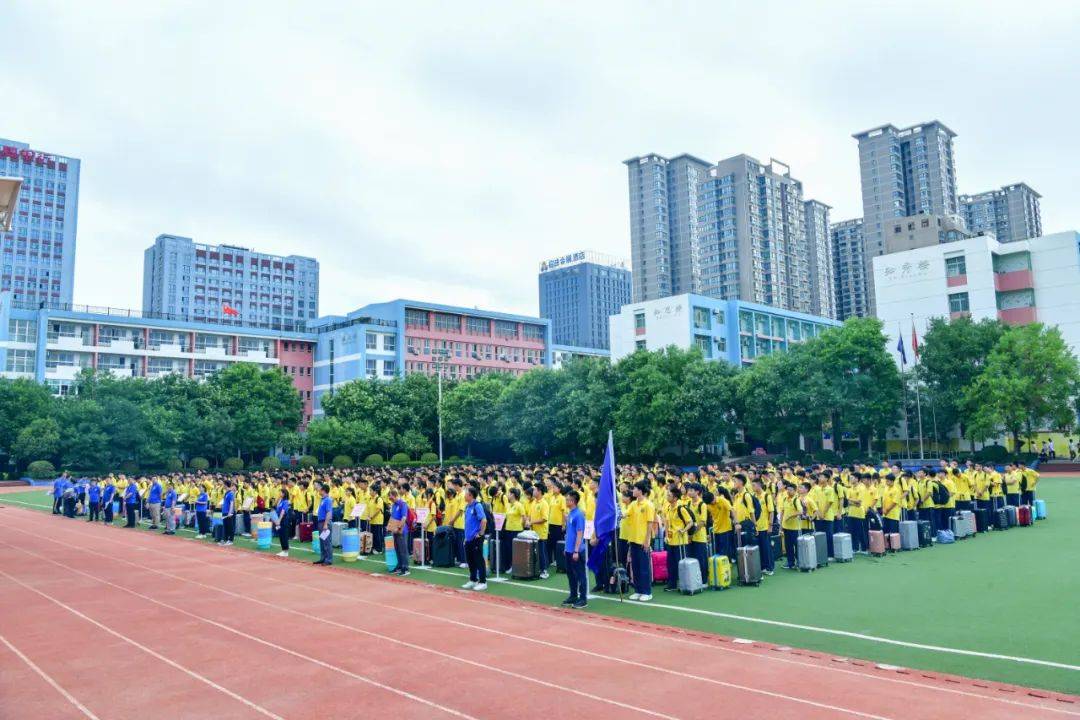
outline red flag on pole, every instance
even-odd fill
[[[914,324],[912,326],[912,344],[913,352],[917,360],[920,356],[920,352],[918,339]]]
[[[239,311],[227,304],[223,304],[222,309],[223,315],[235,317],[239,315]]]

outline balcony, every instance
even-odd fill
[[[998,292],[1002,292],[1034,288],[1032,271],[1028,269],[1014,271],[995,273],[994,280],[995,284],[995,288]]]
[[[1004,323],[1008,325],[1023,325],[1037,321],[1037,311],[1035,306],[1031,306],[998,310],[998,318]]]
[[[967,278],[966,274],[959,274],[957,275],[949,276],[947,279],[947,287],[953,287],[962,286],[967,284]]]
[[[91,344],[91,339],[89,335],[70,335],[61,334],[57,335],[50,335],[48,338],[48,344],[60,350],[82,350]]]

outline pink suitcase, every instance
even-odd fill
[[[1031,506],[1023,505],[1018,507],[1017,512],[1017,524],[1020,526],[1028,526],[1032,525],[1032,511]]]
[[[666,583],[668,579],[667,560],[667,551],[654,551],[651,553],[652,563],[652,583]]]
[[[891,533],[887,535],[888,551],[897,551],[901,550],[901,537],[899,533]]]
[[[880,556],[885,554],[886,550],[884,533],[880,530],[869,530],[869,550],[870,554]]]

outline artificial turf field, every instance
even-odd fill
[[[1049,518],[1030,527],[986,534],[948,546],[897,554],[878,559],[858,556],[853,563],[836,565],[808,574],[780,570],[757,588],[736,588],[688,597],[656,590],[653,604],[621,603],[605,595],[592,600],[587,611],[819,651],[893,665],[931,670],[1080,694],[1080,563],[1075,540],[1080,527],[1080,477],[1043,477],[1038,495],[1047,501]],[[547,581],[489,583],[489,593],[556,605],[565,596],[566,576],[554,575]],[[466,579],[463,569],[414,569],[410,579],[454,587]],[[0,495],[0,504],[13,503],[48,512],[51,500],[42,489]],[[371,556],[353,564],[338,562],[341,566],[370,573],[386,571],[380,556]],[[302,562],[312,557],[306,545],[294,544],[292,558]],[[254,550],[254,542],[240,537],[235,546]],[[194,541],[189,532],[177,535],[176,542]]]

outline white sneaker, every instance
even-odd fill
[[[225,547],[226,546],[232,546],[233,544],[233,542],[231,541],[228,541],[224,542]]]
[[[278,557],[288,557],[289,555],[288,551],[282,551],[277,554]]]
[[[637,593],[636,593],[629,595],[628,599],[632,601],[636,601],[641,599],[641,595]]]
[[[485,591],[487,588],[487,584],[485,583],[478,583],[472,588],[476,591]]]
[[[469,581],[462,585],[463,590],[464,589],[468,589],[470,590],[475,588],[476,587],[476,583],[472,581]]]
[[[196,539],[204,539],[206,536],[202,534],[195,535]]]
[[[648,602],[652,600],[652,595],[650,594],[646,594],[648,595],[642,595],[639,597],[639,601],[644,602]]]
[[[467,563],[461,563],[457,566],[462,569],[466,569],[469,567]]]
[[[539,578],[542,579],[548,579],[549,575],[547,571],[545,570],[540,573]]]

